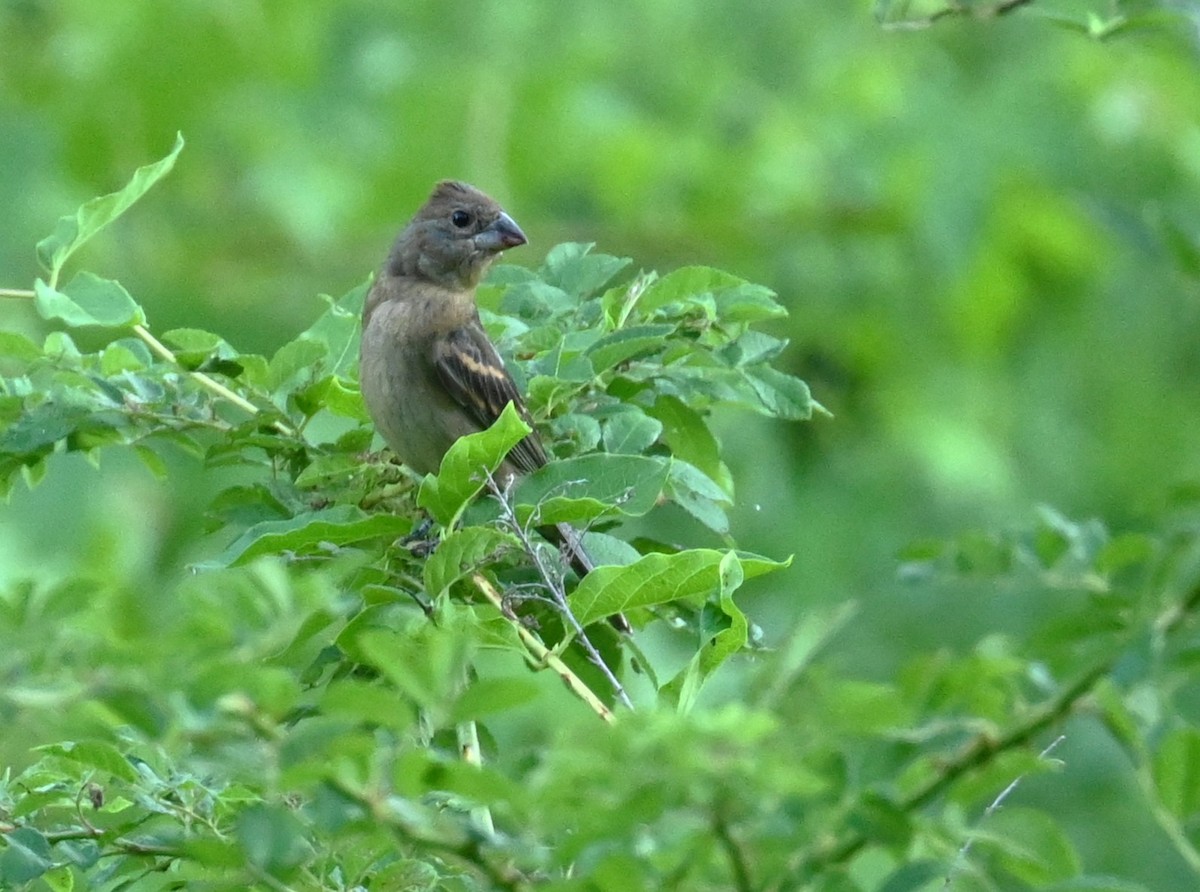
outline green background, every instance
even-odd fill
[[[739,495],[733,531],[740,542],[768,555],[797,555],[792,570],[749,587],[744,603],[770,644],[815,607],[854,599],[860,610],[827,657],[849,676],[887,678],[913,658],[944,649],[958,654],[989,634],[1023,635],[1055,610],[1046,592],[901,579],[902,551],[911,541],[1028,524],[1041,503],[1127,531],[1154,523],[1200,475],[1200,391],[1200,52],[1194,32],[1170,22],[1097,41],[1061,24],[1112,10],[1111,3],[1041,3],[989,22],[946,19],[927,29],[882,28],[868,3],[615,2],[591,4],[313,2],[309,4],[0,2],[0,287],[28,288],[37,274],[32,245],[83,199],[120,187],[134,167],[164,155],[180,130],[189,142],[171,177],[83,253],[82,265],[118,278],[147,307],[154,332],[187,325],[219,332],[243,350],[269,351],[304,329],[323,306],[315,295],[344,293],[365,278],[436,178],[462,177],[498,197],[532,240],[509,260],[534,266],[557,241],[588,241],[647,270],[710,264],[774,288],[792,315],[774,329],[792,340],[785,362],[836,416],[794,426],[731,414],[720,422]],[[136,569],[175,566],[202,493],[189,492],[186,462],[166,488],[139,468],[61,456],[43,487],[16,492],[0,516],[0,581],[102,561]],[[1063,822],[1092,872],[1112,872],[1171,889],[1179,866],[1131,789],[1120,754],[1084,722],[1073,722],[1056,754],[1067,766],[1021,789]],[[3,327],[45,334],[31,308],[10,300],[0,306]],[[0,763],[26,759],[0,744]]]

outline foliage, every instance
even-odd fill
[[[0,572],[0,877],[31,888],[544,888],[1093,889],[1190,888],[1196,880],[1195,501],[1197,242],[1195,9],[1169,0],[910,0],[853,5],[639,3],[561,8],[325,3],[286,7],[21,2],[1,4],[0,118],[3,286],[34,280],[35,243],[61,209],[119,179],[185,129],[190,148],[152,196],[69,259],[62,253],[123,203],[102,199],[67,218],[41,250],[44,281],[3,305],[0,478],[11,487]],[[352,283],[374,262],[397,216],[443,175],[461,175],[502,196],[538,245],[587,237],[659,269],[709,261],[770,285],[793,312],[729,333],[699,300],[679,316],[650,316],[633,291],[677,278],[681,302],[722,287],[726,274],[697,269],[649,282],[582,246],[556,248],[538,272],[500,268],[487,294],[488,322],[523,375],[558,461],[506,507],[482,496],[483,479],[455,473],[432,557],[387,547],[413,534],[415,483],[373,455],[353,380],[357,291],[312,312],[313,283]],[[630,713],[562,625],[532,566],[556,555],[520,541],[532,517],[585,519],[610,568],[571,596],[580,617],[638,603],[634,641],[587,631],[637,708]],[[774,424],[805,402],[771,367],[811,379],[836,423]],[[797,558],[785,573],[733,547],[732,531],[760,552]],[[909,546],[893,579],[898,542],[969,525],[973,530]],[[1020,523],[1034,499],[1066,507]]]

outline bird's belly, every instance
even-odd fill
[[[380,332],[376,326],[370,326],[363,336],[362,362],[360,368],[360,385],[363,398],[381,436],[402,462],[420,474],[438,471],[443,454],[465,430],[453,430],[462,410],[448,398],[422,353],[404,349],[402,344]],[[372,343],[373,339],[382,339],[385,343]]]

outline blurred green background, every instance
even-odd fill
[[[148,308],[153,331],[188,325],[218,332],[244,350],[270,351],[304,328],[321,309],[317,293],[341,294],[363,280],[436,178],[462,177],[498,197],[532,238],[510,261],[533,265],[559,240],[589,241],[646,269],[710,264],[773,287],[790,309],[788,362],[836,417],[793,426],[732,415],[721,421],[739,496],[734,532],[741,543],[770,555],[796,554],[794,569],[749,591],[747,608],[775,641],[814,606],[855,599],[861,610],[829,657],[850,675],[887,675],[916,654],[965,649],[987,633],[1020,632],[1054,609],[1043,594],[902,583],[897,555],[910,540],[1026,524],[1039,503],[1132,530],[1161,517],[1177,489],[1200,477],[1200,43],[1178,20],[1096,41],[1059,24],[1113,11],[1113,3],[1041,2],[987,23],[954,18],[917,31],[881,28],[869,3],[615,2],[596,4],[314,2],[295,4],[3,0],[0,4],[0,287],[27,288],[37,274],[32,246],[81,201],[122,185],[134,167],[165,154],[179,130],[189,143],[172,176],[85,252],[81,265],[119,280]],[[16,493],[0,517],[0,579],[18,578],[31,563],[66,566],[95,560],[164,565],[202,494],[159,486],[142,470],[62,458],[45,487]],[[1171,876],[1172,862],[1146,816],[1129,811],[1120,760],[1081,730],[1057,754],[1091,779],[1057,807],[1093,870],[1113,869],[1151,881]],[[11,300],[0,305],[3,327],[45,333],[31,309]],[[1064,793],[1053,777],[1036,783],[1048,798]]]

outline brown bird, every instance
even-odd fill
[[[365,403],[379,433],[402,462],[420,474],[437,471],[446,452],[459,437],[490,427],[510,401],[528,424],[530,417],[518,389],[480,322],[474,291],[484,273],[500,252],[528,242],[520,227],[494,200],[465,183],[443,180],[400,234],[367,296],[363,313],[359,379]],[[538,434],[533,431],[509,452],[497,475],[503,483],[546,465],[547,455]],[[574,528],[560,524],[539,530],[563,549],[570,563],[582,577],[594,567]],[[609,619],[621,631],[631,631],[626,618],[618,613]]]

